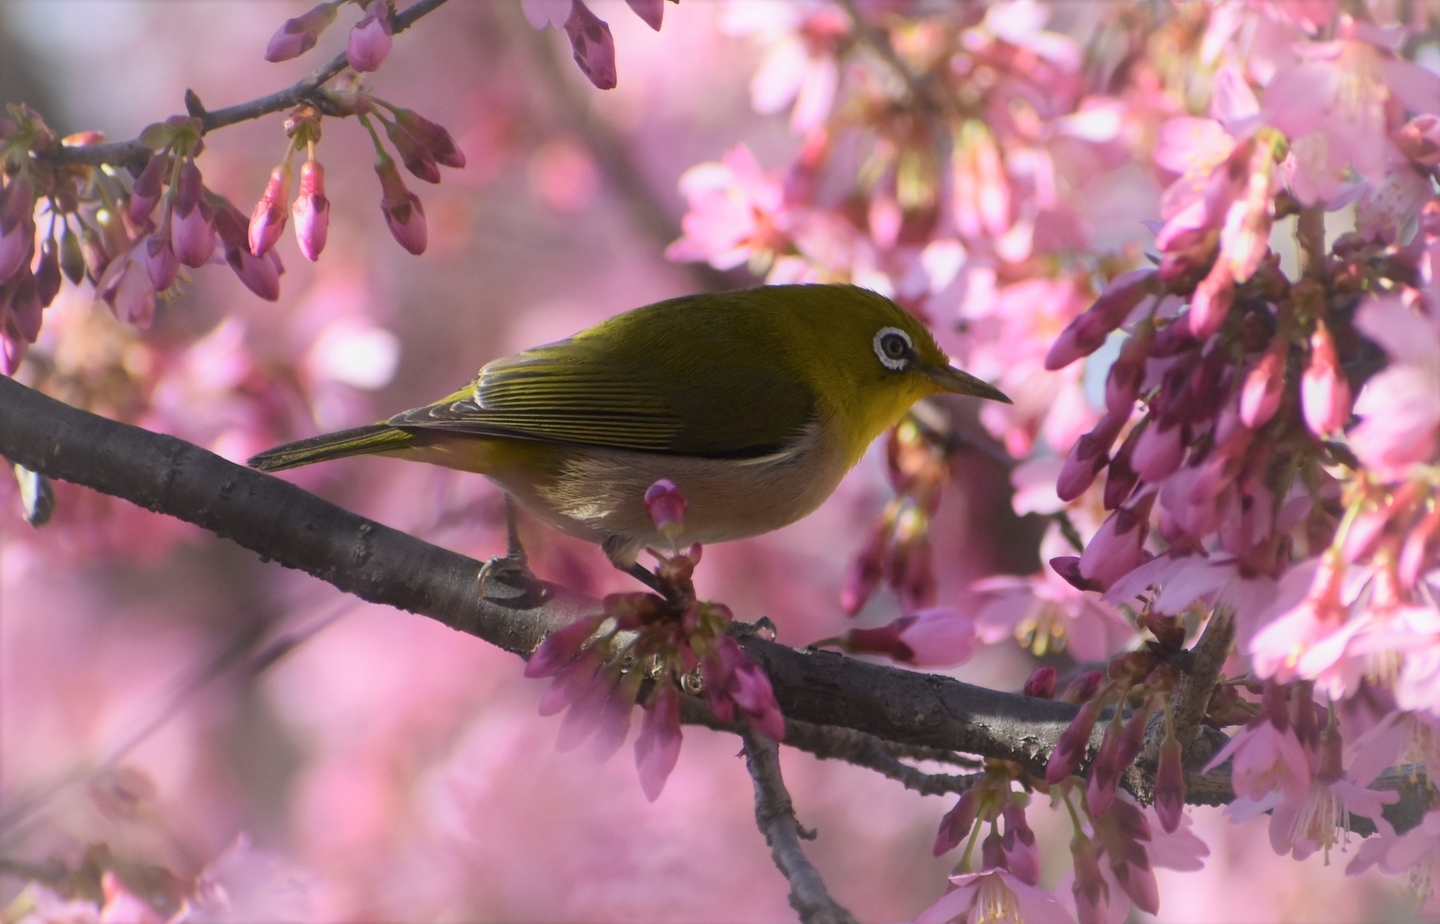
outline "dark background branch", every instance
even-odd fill
[[[280,479],[235,465],[193,444],[77,410],[6,378],[0,378],[0,455],[47,476],[80,484],[202,527],[280,564],[307,572],[359,598],[424,615],[526,658],[550,630],[600,606],[597,601],[547,583],[523,590],[488,580],[483,598],[476,587],[480,563],[349,512]],[[786,719],[858,732],[908,748],[931,748],[1015,761],[1041,776],[1054,744],[1077,710],[1073,705],[976,687],[946,677],[868,663],[832,652],[793,649],[752,636],[740,640],[749,655],[767,671]],[[1402,792],[1402,803],[1385,814],[1400,830],[1417,824],[1428,801],[1428,788],[1400,768],[1375,784]],[[1188,785],[1192,804],[1222,804],[1233,800],[1226,766],[1210,774],[1191,773]]]

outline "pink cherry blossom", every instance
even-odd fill
[[[1367,382],[1355,403],[1354,413],[1362,419],[1351,434],[1350,442],[1362,462],[1386,478],[1402,478],[1412,464],[1432,460],[1440,449],[1440,404],[1433,399],[1440,390],[1440,318],[1425,313],[1417,306],[1408,308],[1398,296],[1370,299],[1357,311],[1356,325],[1385,349],[1392,362]]]
[[[980,924],[993,921],[1024,921],[1028,924],[1073,924],[1073,919],[1051,892],[1025,882],[1008,870],[996,868],[979,873],[970,873],[951,876],[949,882],[953,888],[914,919],[914,924]]]

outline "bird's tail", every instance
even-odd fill
[[[248,460],[248,466],[266,472],[274,472],[319,462],[358,455],[391,452],[408,448],[416,444],[416,437],[412,431],[396,428],[384,423],[379,423],[321,435],[285,444],[262,452]]]

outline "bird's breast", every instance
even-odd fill
[[[674,482],[688,501],[680,542],[714,543],[753,536],[785,526],[810,513],[831,494],[850,465],[842,440],[827,439],[820,425],[812,422],[777,452],[754,458],[728,459],[625,451],[590,447],[552,448],[557,453],[549,478],[535,479],[533,466],[519,472],[489,471],[485,472],[530,511],[564,532],[607,545],[613,557],[630,561],[645,546],[663,547],[668,544],[660,537],[646,511],[643,498],[647,489],[662,477]]]

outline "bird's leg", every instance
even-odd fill
[[[534,578],[528,566],[528,559],[519,535],[518,508],[512,497],[506,493],[505,500],[507,535],[507,551],[504,557],[492,557],[482,565],[477,581],[483,597],[486,580],[495,579],[512,586],[523,587]]]
[[[641,565],[633,556],[634,552],[620,536],[608,536],[602,543],[602,549],[614,567],[621,571],[630,575],[652,590],[669,600],[674,597],[674,589],[667,587],[657,574]]]

